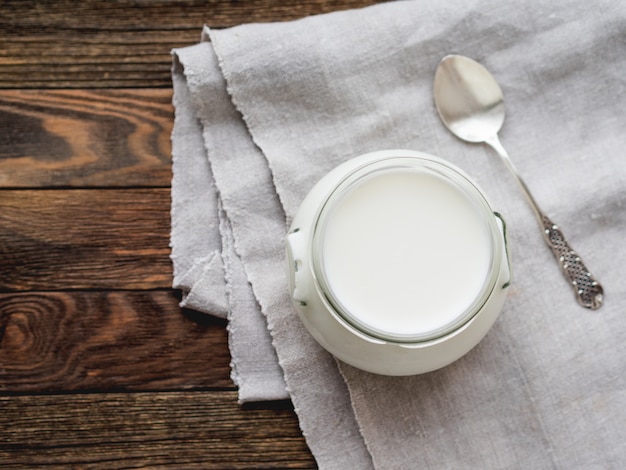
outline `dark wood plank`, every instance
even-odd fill
[[[171,150],[170,137],[173,119],[170,89],[158,90],[133,89],[129,90],[41,90],[33,91],[0,89],[0,187],[19,188],[54,187],[102,187],[129,186],[168,187],[171,180]]]
[[[170,198],[169,189],[126,189],[116,190],[0,190],[0,291],[94,289],[150,289],[171,287],[172,269],[169,256]]]
[[[294,413],[289,409],[242,409],[237,405],[235,392],[179,392],[175,393],[158,393],[0,397],[0,466],[13,469],[58,468],[89,468],[98,469],[143,468],[220,469],[315,468],[315,463],[300,433]]]
[[[226,0],[203,1],[179,0],[156,1],[124,0],[109,2],[98,0],[74,1],[4,0],[0,5],[0,88],[34,88],[59,87],[90,88],[113,87],[170,87],[170,49],[197,43],[203,24],[216,28],[231,26],[242,23],[290,20],[314,14],[360,7],[381,2],[374,0],[292,0],[277,2],[269,0],[252,0],[248,1]]]
[[[224,322],[209,316],[180,311],[175,293],[168,291],[136,292],[115,291],[111,292],[37,292],[14,294],[0,294],[0,393],[31,393],[100,390],[167,390],[211,388],[235,389],[230,377],[230,359]]]

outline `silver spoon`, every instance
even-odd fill
[[[474,60],[458,55],[450,55],[443,58],[436,70],[434,81],[434,98],[436,107],[445,126],[460,139],[471,142],[488,144],[497,152],[518,183],[535,214],[544,233],[544,239],[559,262],[563,273],[574,289],[577,301],[586,308],[597,309],[603,304],[603,288],[593,277],[579,257],[569,246],[558,226],[554,224],[540,208],[528,188],[518,173],[498,138],[498,133],[504,121],[505,111],[502,92],[498,84],[488,70]]]

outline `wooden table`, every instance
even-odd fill
[[[169,258],[170,198],[170,134],[172,127],[170,49],[198,42],[203,23],[218,28],[254,21],[277,21],[376,3],[368,0],[244,1],[36,1],[3,0],[0,9],[0,467],[13,469],[49,466],[61,468],[315,468],[289,402],[240,407],[230,375],[225,323],[212,317],[179,309],[179,293],[171,289],[172,270]]]

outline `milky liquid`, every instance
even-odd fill
[[[486,283],[492,261],[492,245],[489,227],[480,208],[452,180],[424,169],[397,168],[377,171],[357,181],[328,208],[320,229],[321,268],[331,295],[352,322],[382,337],[423,339],[447,332],[477,299]]]

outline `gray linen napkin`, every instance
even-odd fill
[[[283,254],[284,250],[285,215],[275,191],[265,157],[253,143],[244,124],[226,92],[225,83],[217,66],[217,58],[208,42],[177,51],[174,84],[185,85],[179,80],[182,69],[202,126],[206,152],[210,156],[212,175],[220,184],[220,197],[234,236],[234,253],[229,253],[231,258],[239,257],[244,264],[249,283],[238,288],[254,287],[254,293],[267,317],[287,386],[283,382],[282,374],[277,374],[270,360],[262,368],[260,362],[271,358],[252,349],[269,344],[267,329],[247,329],[248,335],[230,335],[243,344],[248,343],[250,348],[231,349],[238,376],[248,382],[257,383],[264,396],[245,396],[240,387],[240,400],[284,398],[288,387],[305,436],[320,465],[338,465],[334,468],[367,468],[372,465],[352,413],[348,392],[333,359],[313,341],[294,314],[286,290],[281,286],[285,283]],[[260,309],[230,310],[231,321],[258,323]],[[335,437],[334,442],[328,442],[328,427],[332,427]],[[174,167],[186,161],[174,157]],[[178,205],[177,196],[173,188],[173,206]]]
[[[189,93],[182,78],[173,73],[173,81],[176,92],[174,97],[175,119],[172,134],[173,171],[172,190],[175,202],[172,206],[171,255],[174,271],[173,287],[179,289],[183,292],[182,306],[225,318],[228,310],[225,288],[225,281],[221,255],[221,238],[218,227],[217,210],[218,201],[215,187],[211,178],[206,176],[210,173],[209,164],[204,151],[200,126],[193,111],[189,109]]]
[[[217,270],[204,269],[213,252],[222,250],[227,284],[201,296],[207,304],[223,298],[225,292],[245,292],[246,302],[230,303],[229,319],[245,324],[265,318],[272,337],[249,327],[232,358],[244,366],[239,377],[249,377],[268,398],[284,396],[281,371],[307,441],[321,468],[621,468],[626,461],[626,290],[622,280],[626,271],[626,253],[620,247],[626,231],[626,163],[623,158],[626,78],[626,6],[612,2],[557,2],[540,6],[533,2],[442,2],[425,1],[393,3],[277,24],[247,25],[219,31],[206,31],[202,43],[176,52],[174,74],[176,117],[192,129],[187,140],[173,131],[174,182],[200,153],[209,161],[204,183],[173,185],[173,249],[176,274],[198,266],[214,280]],[[288,299],[282,258],[285,228],[310,187],[332,167],[360,153],[387,148],[409,148],[439,155],[464,169],[478,181],[508,221],[515,280],[501,317],[483,342],[461,360],[439,371],[415,377],[392,378],[366,373],[332,360],[304,331]],[[534,216],[491,149],[458,141],[441,126],[432,103],[432,77],[439,59],[454,51],[480,60],[495,74],[505,93],[508,115],[501,137],[539,202],[560,226],[605,288],[606,305],[594,313],[578,307],[542,237]],[[275,357],[255,369],[257,341],[273,344],[282,370],[270,367]],[[211,192],[213,178],[220,203],[196,199]],[[223,209],[221,242],[211,232],[220,218],[219,203]],[[180,222],[198,213],[198,225]]]
[[[184,58],[194,62],[194,48],[179,52],[173,74],[175,119],[172,140],[173,166],[172,195],[172,229],[171,240],[174,271],[174,287],[182,289],[184,297],[181,305],[228,319],[229,345],[231,352],[231,377],[238,387],[240,402],[287,398],[286,388],[266,324],[235,249],[230,223],[222,210],[206,155],[201,126],[191,105],[192,99],[189,88],[180,71],[182,67],[178,61]]]

